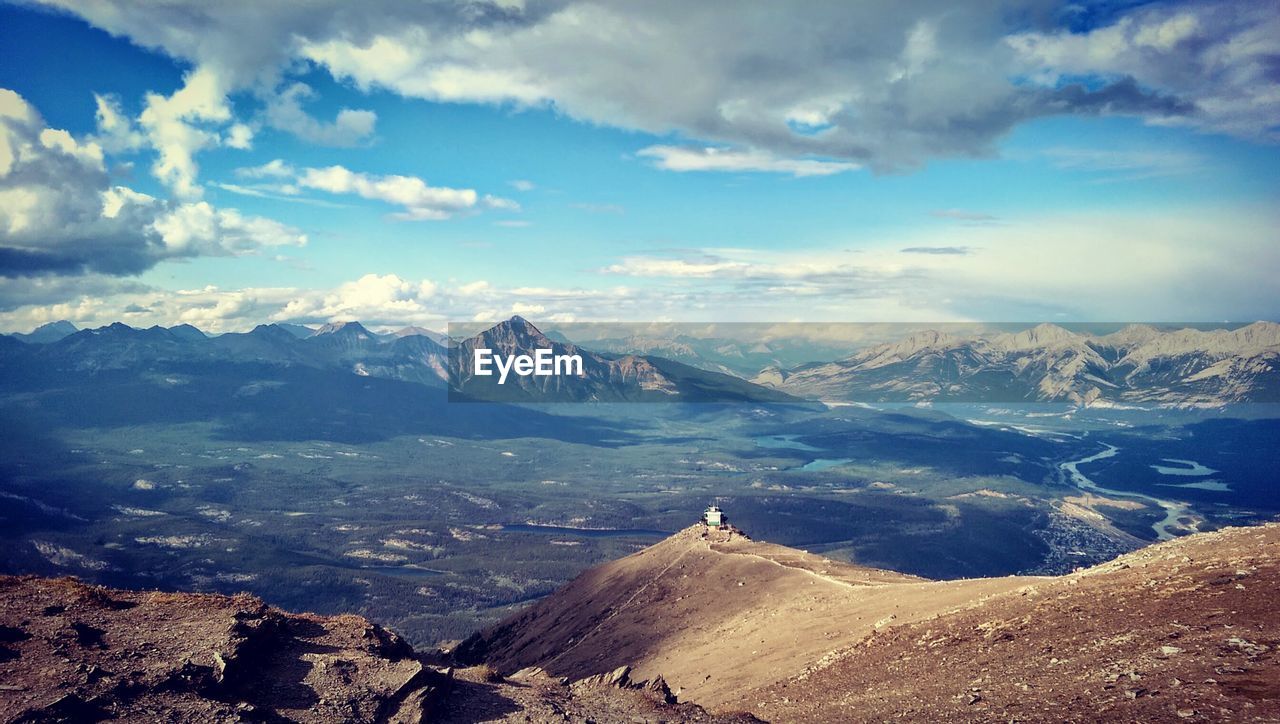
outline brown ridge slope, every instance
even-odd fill
[[[640,680],[663,676],[680,698],[714,709],[738,700],[743,692],[783,680],[832,651],[853,644],[878,629],[942,614],[1042,580],[1018,577],[939,582],[837,562],[786,547],[753,541],[739,534],[713,531],[707,535],[696,525],[631,556],[591,569],[543,601],[462,643],[455,654],[463,661],[484,660],[505,673],[536,665],[552,675],[576,679],[630,665]],[[736,704],[730,708],[752,710],[750,706]]]
[[[944,721],[1280,721],[1280,524],[1195,535],[1156,545],[1087,570],[1041,582],[958,613],[899,626],[875,634],[783,682],[738,697],[731,703],[772,721],[882,721],[890,719]]]
[[[228,721],[420,721],[450,680],[421,663],[405,640],[355,615],[331,617],[281,612],[252,597],[118,591],[65,579],[2,576],[0,580],[0,722],[90,722],[119,717],[135,721],[223,722]]]

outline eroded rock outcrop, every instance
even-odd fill
[[[428,667],[401,637],[352,614],[334,617],[284,613],[253,597],[118,591],[65,579],[0,576],[0,721],[94,721],[118,717],[192,721],[292,721],[413,722],[425,720],[451,678]]]

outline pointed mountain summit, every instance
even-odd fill
[[[1021,350],[1070,345],[1083,344],[1084,338],[1060,326],[1050,323],[1041,323],[1032,328],[1011,334],[1000,335],[993,340],[996,345],[1005,349]]]
[[[364,340],[373,340],[377,337],[356,320],[346,322],[334,322],[323,325],[312,334],[311,338],[335,335]]]
[[[450,385],[452,390],[477,399],[526,402],[647,401],[723,402],[728,401],[799,402],[795,398],[730,375],[701,369],[660,357],[630,354],[614,356],[593,352],[568,341],[557,341],[545,335],[532,323],[517,315],[458,343],[450,353]],[[510,376],[502,383],[497,375],[476,375],[472,365],[477,349],[487,349],[505,358],[515,355],[533,355],[539,350],[550,350],[553,356],[576,356],[581,358],[582,374]]]
[[[326,323],[304,342],[314,349],[319,349],[347,360],[364,356],[378,349],[382,344],[382,340],[357,321]]]
[[[505,321],[501,322],[473,337],[472,339],[486,342],[491,349],[501,349],[512,352],[557,346],[567,349],[574,347],[571,342],[555,342],[542,333],[539,329],[523,317],[516,315]]]

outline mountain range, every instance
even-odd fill
[[[567,333],[558,329],[548,332],[548,337],[560,341],[566,341],[581,331],[587,335],[579,342],[598,351],[617,355],[634,354],[657,356],[707,370],[721,372],[749,379],[763,369],[770,367],[789,368],[817,360],[829,360],[845,354],[856,345],[849,343],[819,343],[803,337],[777,337],[769,335],[771,325],[712,325],[711,336],[696,336],[698,325],[673,325],[662,334],[647,330],[624,336],[597,336],[590,324],[567,326]],[[725,331],[739,333],[737,337],[722,336]]]
[[[729,401],[792,402],[805,399],[835,402],[1058,402],[1101,407],[1130,405],[1215,407],[1245,402],[1280,402],[1280,325],[1264,321],[1232,329],[1165,329],[1135,324],[1105,335],[1076,332],[1047,323],[1019,331],[961,335],[935,330],[918,331],[895,341],[870,346],[834,361],[810,361],[788,367],[774,364],[751,374],[754,364],[831,351],[829,347],[797,346],[774,341],[678,338],[660,340],[637,336],[593,340],[590,350],[557,333],[545,334],[524,318],[515,317],[458,341],[416,326],[378,335],[357,322],[329,323],[317,329],[291,324],[261,325],[249,332],[208,335],[190,325],[137,329],[120,323],[80,331],[68,322],[51,323],[24,335],[0,336],[0,365],[17,377],[130,369],[169,369],[226,362],[306,367],[450,388],[456,398],[512,402],[577,401]],[[475,377],[469,369],[472,351],[483,346],[505,355],[527,354],[539,348],[583,356],[583,377],[512,377],[500,386],[495,377]]]
[[[330,323],[314,330],[296,325],[263,324],[248,332],[208,336],[191,325],[137,329],[119,322],[96,329],[76,330],[69,324],[47,325],[24,337],[0,345],[0,365],[11,381],[50,382],[67,373],[104,375],[114,372],[182,374],[208,369],[212,365],[258,365],[312,369],[403,381],[439,388],[448,385],[455,399],[513,402],[654,401],[716,402],[733,401],[796,402],[790,394],[754,384],[732,375],[701,369],[655,356],[602,354],[550,339],[525,319],[513,317],[471,337],[457,340],[421,328],[409,327],[387,334],[376,334],[357,322]],[[513,375],[501,386],[495,377],[475,377],[470,370],[472,351],[483,346],[503,355],[530,354],[543,347],[559,354],[581,355],[584,376],[520,377]]]
[[[895,342],[875,345],[833,362],[816,362],[785,369],[772,366],[752,378],[754,382],[809,399],[869,402],[1065,402],[1080,405],[1174,405],[1211,407],[1244,402],[1280,402],[1280,324],[1259,322],[1235,329],[1196,330],[1190,329],[1161,330],[1149,325],[1132,325],[1106,336],[1078,333],[1047,323],[1023,331],[958,337],[941,331],[920,331]]]

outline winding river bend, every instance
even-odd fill
[[[1076,460],[1061,463],[1059,467],[1065,478],[1078,488],[1095,493],[1140,500],[1156,505],[1165,511],[1165,517],[1152,526],[1159,540],[1168,540],[1177,536],[1176,530],[1185,530],[1178,522],[1179,518],[1192,516],[1191,508],[1185,503],[1165,500],[1140,493],[1109,489],[1098,485],[1078,470],[1079,466],[1115,456],[1120,448],[1104,443],[1106,449],[1093,455]]]

